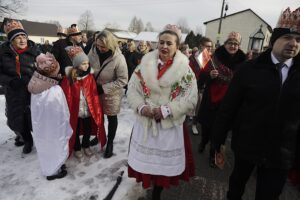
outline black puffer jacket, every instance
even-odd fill
[[[216,119],[213,130],[213,137],[212,141],[215,148],[224,142],[227,132],[233,123],[232,132],[232,149],[236,155],[251,162],[264,165],[270,167],[285,169],[289,169],[295,160],[295,154],[299,139],[300,125],[300,54],[294,58],[294,62],[289,71],[288,76],[283,85],[281,83],[279,73],[276,68],[271,59],[271,50],[268,50],[254,60],[243,64],[235,74],[231,82],[221,106]]]
[[[20,69],[21,77],[17,75],[16,68],[16,54],[14,50],[10,46],[9,42],[2,44],[0,48],[0,85],[6,86],[5,98],[6,96],[6,113],[8,121],[7,122],[9,127],[14,131],[23,132],[24,120],[31,124],[30,117],[30,94],[27,89],[27,85],[35,69],[35,59],[40,52],[37,47],[32,41],[28,41],[29,48],[23,53],[19,55],[20,59]],[[12,87],[11,82],[15,79],[21,79],[20,83],[18,87]]]

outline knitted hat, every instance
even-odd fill
[[[41,53],[36,59],[37,65],[37,71],[41,74],[48,77],[57,77],[57,76],[59,72],[60,66],[58,62],[57,62],[55,58],[51,53],[47,52],[46,54]]]
[[[28,35],[25,31],[20,21],[18,21],[13,19],[9,19],[5,22],[4,27],[4,31],[7,35],[8,40],[11,42],[13,41],[13,39],[19,35],[26,35],[27,38],[28,36]]]
[[[81,31],[79,29],[76,24],[72,24],[67,30],[67,34],[68,36],[72,36],[81,35]]]
[[[283,12],[282,12],[279,18],[276,28],[274,28],[270,41],[271,45],[273,45],[278,38],[286,34],[294,33],[295,34],[300,34],[300,7],[295,10],[292,13],[289,7]]]
[[[180,29],[175,25],[167,24],[164,28],[163,32],[164,31],[169,31],[173,32],[177,35],[180,40],[182,35],[182,34]]]
[[[69,46],[64,49],[67,51],[68,55],[72,61],[73,65],[73,67],[79,67],[82,63],[82,62],[86,61],[90,61],[89,60],[88,56],[84,53],[81,47],[75,46]]]
[[[229,41],[230,40],[234,40],[240,44],[241,42],[241,34],[237,32],[232,31],[232,32],[229,33],[227,38],[225,42],[225,43]]]

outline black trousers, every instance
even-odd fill
[[[108,140],[107,143],[113,143],[113,141],[115,137],[118,124],[118,120],[117,115],[112,115],[114,116],[107,116],[108,122],[108,137],[107,135]]]
[[[245,186],[251,175],[251,174],[255,167],[257,167],[256,187],[255,200],[278,200],[286,181],[288,173],[288,170],[271,168],[267,168],[261,165],[257,165],[248,161],[242,159],[236,156],[235,158],[234,168],[230,177],[229,182],[229,189],[227,195],[228,200],[241,200],[245,189]]]
[[[31,120],[28,119],[27,116],[28,118],[27,114],[23,114],[25,115],[24,118],[24,128],[22,132],[20,133],[25,143],[28,143],[29,145],[33,145],[33,140],[31,132]]]
[[[74,148],[75,151],[80,151],[81,149],[81,147],[86,148],[88,148],[90,146],[90,142],[91,126],[91,118],[89,117],[87,118],[78,118],[76,133],[76,136]],[[82,140],[82,144],[80,144],[80,137],[81,123],[83,127],[83,132],[84,132]]]

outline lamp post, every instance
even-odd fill
[[[220,36],[222,23],[223,15],[224,8],[225,2],[225,0],[223,0],[222,5],[220,18],[219,23],[217,38],[216,47],[219,47],[220,45]],[[226,3],[225,9],[225,13],[224,18],[226,15],[226,11],[228,10],[228,6]]]
[[[260,27],[256,33],[250,35],[249,40],[248,50],[251,50],[259,53],[262,49],[263,46],[263,42],[265,38],[265,36],[262,31],[262,27],[264,26],[260,25]]]

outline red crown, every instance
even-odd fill
[[[10,20],[8,20],[4,26],[4,31],[6,34],[12,31],[13,30],[17,29],[21,29],[25,30],[24,29],[22,25],[19,21],[12,19]]]
[[[282,12],[281,16],[280,16],[277,24],[277,28],[288,28],[295,32],[296,32],[300,33],[300,7],[295,10],[292,13],[289,7],[283,12]]]

